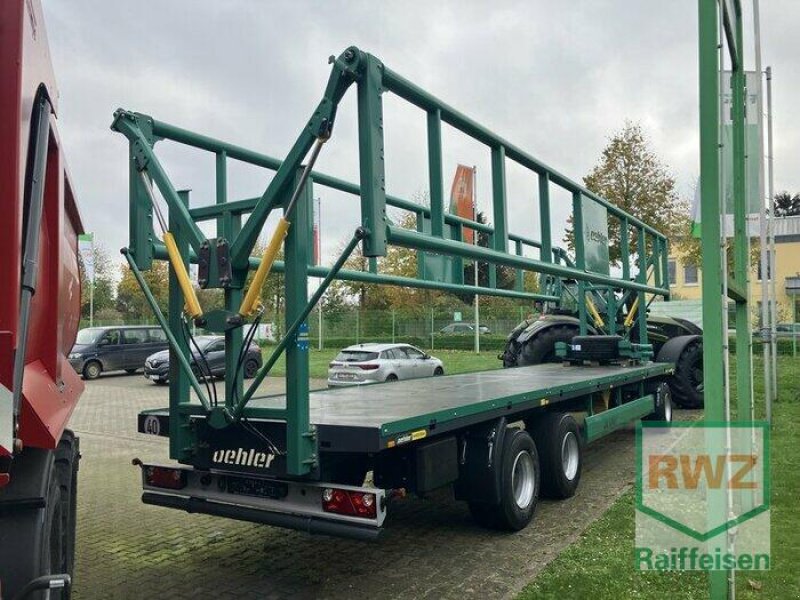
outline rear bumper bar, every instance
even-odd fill
[[[383,529],[327,520],[315,517],[266,511],[242,506],[218,502],[196,497],[185,497],[145,491],[142,495],[142,502],[146,504],[183,510],[187,512],[205,514],[302,531],[312,534],[320,534],[353,539],[361,541],[372,541],[381,536]]]
[[[308,533],[329,535],[361,540],[374,540],[380,536],[387,509],[386,492],[381,489],[308,481],[286,480],[228,471],[214,470],[206,471],[184,466],[163,466],[142,464],[138,460],[134,462],[141,467],[143,493],[142,500],[145,504],[178,509],[191,513],[201,513],[303,531]],[[371,518],[327,512],[323,508],[322,496],[326,487],[374,495],[376,513]],[[153,469],[167,469],[181,474],[182,485],[176,488],[156,486],[149,484],[146,473]]]

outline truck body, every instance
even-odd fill
[[[74,519],[74,504],[66,496],[75,494],[71,475],[77,468],[77,439],[65,428],[84,386],[67,359],[79,327],[81,287],[78,253],[78,235],[84,232],[56,124],[58,96],[40,1],[13,0],[0,3],[0,227],[0,428],[0,580],[4,592],[13,592],[36,576],[65,572],[71,550],[65,550],[56,566],[41,558],[41,546],[50,542],[46,526],[35,522],[49,519],[58,503],[62,516]],[[71,549],[74,542],[74,531],[68,526],[57,532]]]

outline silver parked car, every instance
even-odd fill
[[[393,344],[368,343],[350,346],[342,350],[330,364],[328,374],[328,386],[331,387],[368,384],[443,375],[445,370],[442,361],[408,344]]]

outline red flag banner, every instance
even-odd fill
[[[474,168],[458,164],[451,188],[450,204],[449,213],[470,220],[474,220]],[[474,244],[474,230],[466,228],[462,231],[464,237],[463,241],[470,244]]]

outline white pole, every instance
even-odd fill
[[[771,381],[772,371],[771,367],[772,351],[770,336],[770,310],[769,281],[771,273],[769,266],[769,252],[767,234],[767,219],[765,209],[765,199],[763,159],[763,155],[760,158],[759,170],[761,174],[759,182],[759,214],[761,290],[761,325],[760,329],[763,357],[765,404],[770,408],[772,400],[771,396],[773,387]],[[760,38],[760,21],[759,0],[753,0],[753,8],[755,47],[755,65],[760,84],[762,69]],[[763,154],[764,141],[763,110],[758,116],[759,146]]]
[[[321,198],[316,198],[317,208],[317,240],[313,240],[317,245],[318,251],[318,263],[321,263]],[[318,350],[323,351],[323,324],[322,303],[322,299],[318,304]],[[323,278],[320,278],[320,286]]]
[[[775,287],[775,249],[774,226],[774,173],[773,150],[773,118],[772,95],[772,70],[769,65],[766,70],[768,118],[767,122],[768,130],[768,170],[769,174],[768,187],[770,213],[768,232],[770,251],[771,292],[772,300],[771,307],[770,332],[773,357],[771,382],[773,387],[772,392],[772,397],[777,398],[777,352],[776,329],[776,302],[777,298]],[[771,403],[767,405],[767,420],[771,424],[772,408]]]
[[[474,282],[476,290],[474,297],[474,350],[476,354],[480,353],[480,337],[479,323],[480,319],[479,310],[479,296],[477,292],[479,285],[479,264],[477,258],[474,262]],[[476,199],[477,173],[477,168],[473,165],[472,199],[473,221],[477,222],[477,203]],[[478,231],[473,229],[473,245],[478,246]]]
[[[96,266],[95,253],[94,238],[94,234],[92,234],[91,243],[92,272],[92,276],[90,284],[90,305],[89,326],[93,327],[94,299],[95,277]]]

